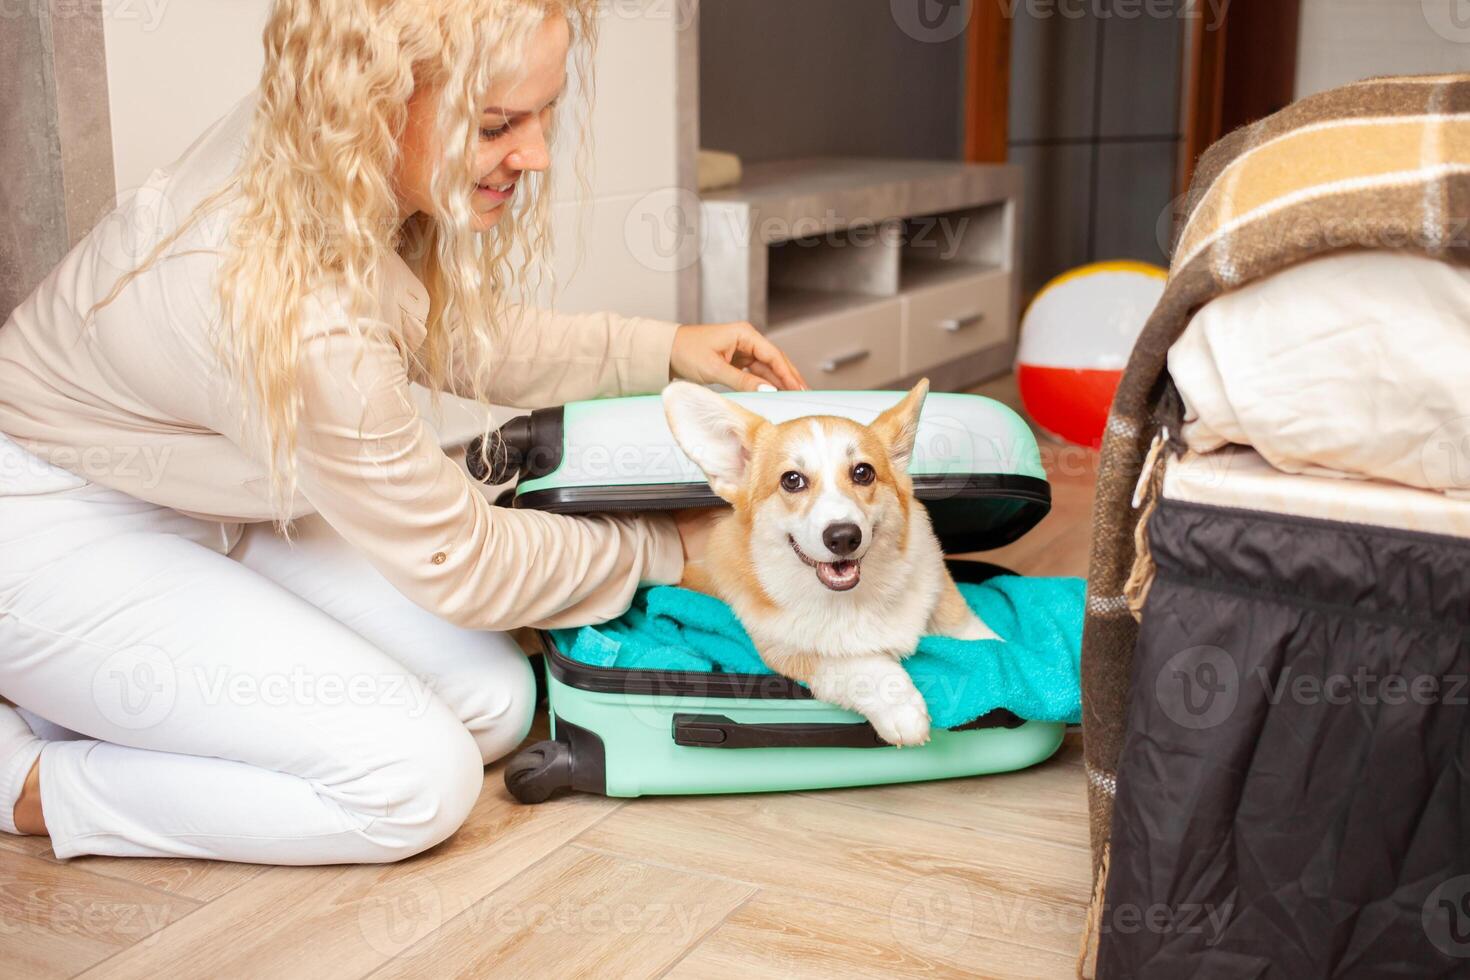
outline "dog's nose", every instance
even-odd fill
[[[829,550],[840,556],[847,556],[857,550],[862,540],[862,530],[856,523],[834,523],[825,528],[823,535],[823,542]]]

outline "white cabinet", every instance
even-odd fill
[[[900,333],[894,326],[902,319],[902,300],[890,298],[835,312],[816,313],[789,321],[771,334],[812,387],[830,390],[866,389],[879,386],[896,377],[902,356]]]
[[[750,320],[786,349],[812,385],[828,389],[889,386],[933,371],[944,388],[972,384],[1007,367],[1014,344],[1018,298],[1017,251],[1021,181],[1018,167],[933,161],[815,158],[752,165],[739,186],[705,194],[702,200],[701,319],[707,322]]]
[[[935,284],[915,287],[902,293],[902,337],[899,367],[901,375],[912,376],[983,350],[1005,344],[1011,336],[1011,276],[1000,269],[958,275]]]

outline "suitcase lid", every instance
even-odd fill
[[[722,504],[697,466],[681,451],[669,430],[660,396],[649,395],[570,403],[559,408],[541,409],[505,424],[486,450],[476,441],[466,457],[472,474],[484,482],[501,483],[520,475],[510,506],[561,513],[678,509]],[[1011,408],[981,395],[932,393],[926,399],[909,468],[917,497],[929,509],[935,530],[946,551],[956,553],[999,547],[1014,541],[1040,521],[1050,509],[1050,491],[1034,434]],[[905,392],[855,391],[807,391],[727,394],[744,407],[777,423],[808,415],[836,415],[866,424],[904,396]]]

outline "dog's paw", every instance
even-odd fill
[[[997,640],[1001,638],[977,616],[972,613],[966,620],[947,633],[950,637],[961,640]]]
[[[888,743],[897,746],[919,746],[927,743],[931,736],[931,723],[927,710],[921,701],[898,705],[875,715],[870,719],[879,736]]]

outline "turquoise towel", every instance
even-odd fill
[[[996,708],[1006,708],[1025,720],[1076,722],[1080,720],[1080,654],[1085,584],[1082,579],[1003,576],[978,584],[960,583],[958,587],[972,609],[1004,640],[964,641],[935,636],[923,637],[915,653],[902,661],[926,701],[935,727],[950,727],[966,723]],[[663,586],[640,590],[625,616],[602,625],[553,632],[558,648],[573,659],[593,666],[651,670],[708,671],[754,674],[770,674],[730,607],[718,599],[680,588]]]

